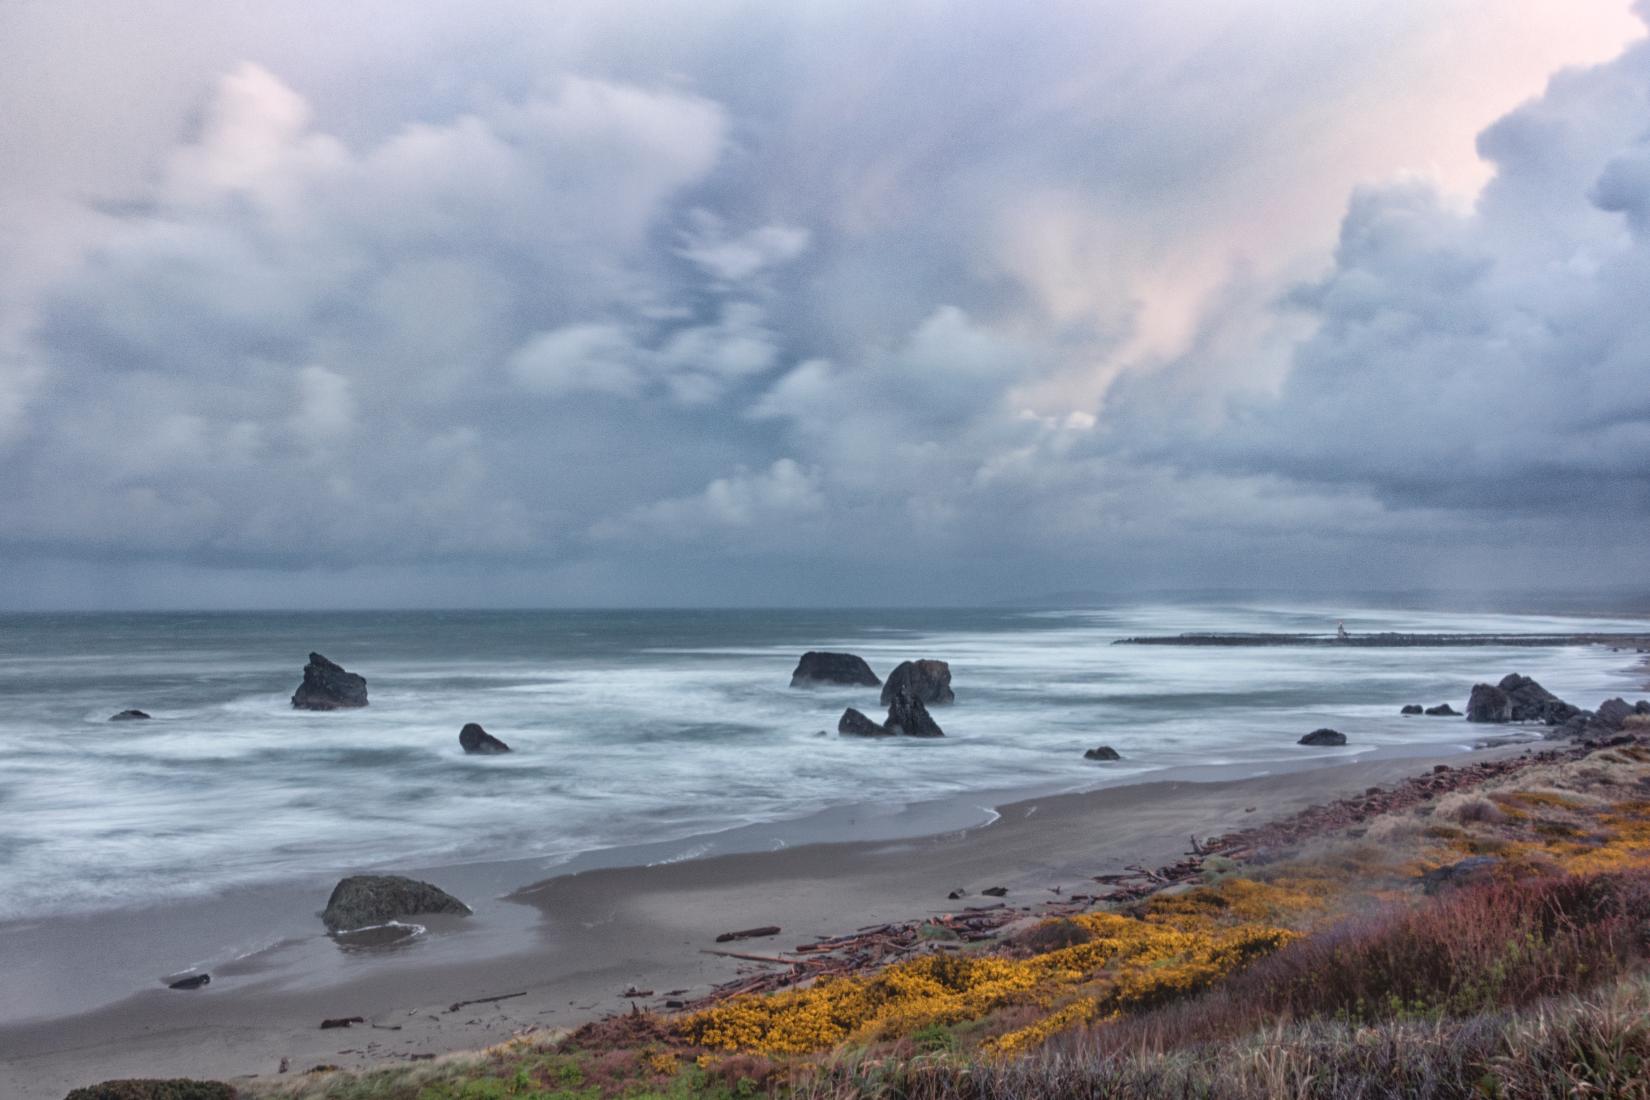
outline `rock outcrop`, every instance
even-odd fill
[[[1479,684],[1473,687],[1468,703],[1467,715],[1468,721],[1493,723],[1516,722],[1539,722],[1549,725],[1562,725],[1581,713],[1580,709],[1556,697],[1531,678],[1514,673],[1504,677],[1497,685]]]
[[[881,705],[888,706],[900,689],[909,689],[914,696],[929,706],[954,703],[954,694],[951,687],[951,673],[947,661],[924,659],[915,661],[904,661],[892,671],[883,686],[881,694]]]
[[[1300,738],[1298,744],[1308,746],[1344,746],[1347,742],[1345,735],[1335,730],[1328,728],[1320,728]]]
[[[499,754],[508,753],[512,751],[506,743],[490,734],[477,723],[468,723],[461,730],[459,736],[460,745],[466,754]]]
[[[809,651],[801,657],[790,682],[790,687],[806,687],[818,684],[831,684],[876,687],[882,683],[862,658],[851,654]]]
[[[320,654],[312,652],[303,672],[303,681],[292,696],[291,705],[296,709],[329,710],[364,707],[368,705],[366,679],[360,675],[349,672]]]
[[[923,702],[908,689],[900,689],[890,702],[885,728],[889,733],[917,737],[942,737],[944,733],[931,716]]]
[[[147,720],[151,719],[151,715],[141,710],[135,709],[127,709],[113,715],[109,719],[109,721],[118,721]]]
[[[1428,716],[1461,716],[1460,713],[1447,703],[1426,708],[1424,713]]]
[[[1423,715],[1424,709],[1421,705],[1415,704],[1402,706],[1400,713],[1405,716],[1416,715]]]
[[[1121,759],[1120,755],[1115,749],[1108,745],[1104,745],[1084,751],[1084,759],[1095,761],[1117,761]]]
[[[884,726],[875,722],[855,708],[847,708],[839,720],[837,728],[839,735],[848,736],[874,737],[891,735],[891,731]]]
[[[337,884],[321,917],[329,931],[337,933],[385,923],[398,918],[427,914],[448,914],[467,915],[472,912],[465,904],[433,885],[401,876],[379,875],[359,875],[345,878]]]
[[[1594,712],[1594,723],[1611,731],[1620,730],[1625,724],[1627,719],[1638,713],[1637,707],[1618,697],[1603,701]]]

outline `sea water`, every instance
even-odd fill
[[[1583,707],[1639,687],[1630,656],[1599,649],[1170,648],[1111,645],[1125,635],[1190,631],[1310,631],[1441,630],[1475,632],[1631,631],[1642,621],[1298,606],[1172,605],[1069,611],[605,611],[12,615],[0,617],[0,921],[166,902],[294,876],[535,856],[548,869],[582,854],[649,844],[659,858],[686,858],[706,849],[692,839],[754,823],[792,821],[856,805],[887,809],[984,792],[1069,789],[1225,767],[1242,774],[1369,753],[1464,748],[1489,731],[1457,720],[1400,718],[1402,703],[1464,705],[1472,683],[1520,670]],[[807,648],[857,652],[882,676],[903,658],[949,660],[957,703],[935,710],[944,739],[851,739],[834,734],[845,706],[880,716],[876,688],[789,688],[790,671]],[[311,649],[368,678],[370,707],[329,713],[294,711],[288,701]],[[465,756],[457,732],[476,721],[515,750],[507,756]],[[1347,733],[1346,748],[1300,748],[1296,739],[1321,725]],[[1105,742],[1122,753],[1119,764],[1085,762],[1082,751]],[[129,706],[152,714],[151,721],[109,722]]]

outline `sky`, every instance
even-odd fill
[[[1643,587],[1650,480],[1650,0],[1172,0],[817,2],[610,0],[500,3],[7,0],[0,21],[0,608],[845,605],[1001,603],[1062,591],[1263,588],[1309,591]]]

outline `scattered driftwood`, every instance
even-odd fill
[[[822,978],[868,972],[892,962],[925,954],[954,951],[963,944],[992,939],[1003,926],[1027,913],[1000,903],[991,906],[938,914],[924,921],[895,922],[863,927],[850,935],[827,937],[794,947],[795,958],[703,949],[704,953],[783,968],[743,975],[713,988],[709,994],[692,1001],[676,1000],[665,1002],[666,1009],[694,1011],[743,994],[769,992]]]
[[[700,953],[749,961],[787,965],[792,965],[798,961],[781,957],[752,954],[713,949],[702,949]]]
[[[626,998],[648,998],[654,996],[654,990],[642,990],[633,985],[627,988],[620,996]]]
[[[450,1013],[456,1012],[464,1007],[472,1005],[493,1003],[505,1000],[526,996],[526,991],[455,1002],[446,1010]]]
[[[320,1025],[321,1030],[344,1028],[349,1028],[352,1024],[365,1023],[364,1017],[358,1016],[351,1016],[352,1017],[328,1018],[323,1020]]]
[[[764,926],[744,930],[724,933],[716,936],[715,942],[722,943],[753,938],[759,938],[779,935],[783,929],[777,926]]]

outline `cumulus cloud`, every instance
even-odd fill
[[[1650,200],[1646,47],[1565,73],[1509,115],[1557,64],[1608,57],[1628,34],[1619,2],[1532,4],[1510,19],[1498,0],[1295,6],[1248,0],[1216,8],[1100,2],[1029,21],[1000,3],[899,10],[852,2],[809,13],[735,0],[688,6],[572,1],[567,19],[511,2],[466,15],[409,5],[395,52],[315,49],[230,13],[203,17],[196,58],[158,15],[134,27],[171,67],[122,92],[119,43],[35,16],[0,54],[0,93],[72,57],[102,93],[51,142],[27,96],[0,148],[0,227],[14,246],[0,261],[0,550],[13,560],[152,560],[208,572],[404,570],[417,600],[444,576],[561,577],[544,599],[631,599],[682,598],[647,578],[692,574],[693,599],[769,598],[825,602],[864,599],[873,576],[905,599],[955,599],[1099,584],[1265,582],[1383,559],[1395,584],[1424,561],[1573,523],[1644,517],[1649,450],[1644,389]],[[364,40],[353,14],[315,6],[338,43]],[[799,560],[851,563],[820,582],[795,588]]]
[[[1544,95],[1486,129],[1479,146],[1497,173],[1471,207],[1451,201],[1426,182],[1410,181],[1365,188],[1350,202],[1329,274],[1294,291],[1287,304],[1308,317],[1316,331],[1298,346],[1277,394],[1236,397],[1212,430],[1166,434],[1181,405],[1165,398],[1166,379],[1199,371],[1189,359],[1165,376],[1118,386],[1108,419],[1124,448],[1174,466],[1244,471],[1366,494],[1396,512],[1433,508],[1609,527],[1650,517],[1650,314],[1642,307],[1650,288],[1650,235],[1639,215],[1647,192],[1645,103],[1650,102],[1650,49],[1640,43],[1611,64],[1559,76]]]

